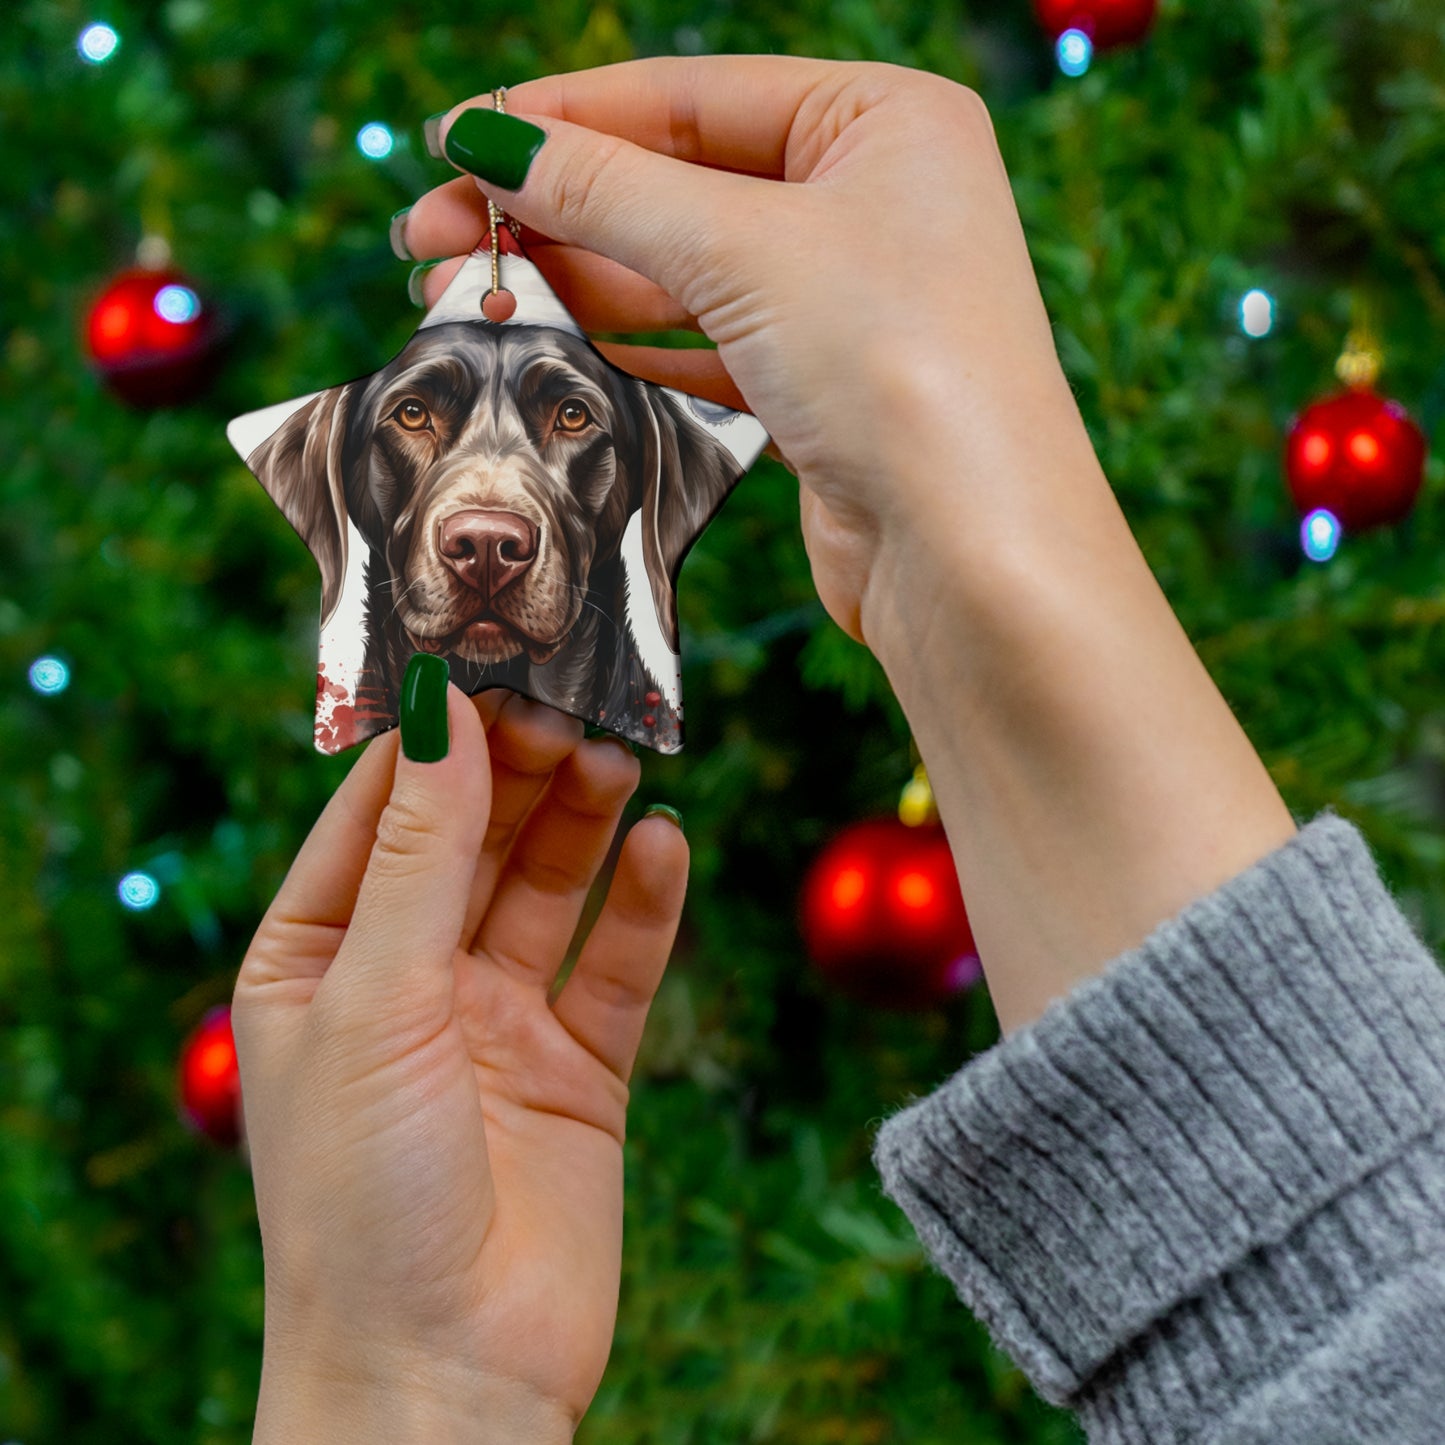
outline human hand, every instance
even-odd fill
[[[471,701],[450,685],[445,698],[451,748],[440,761],[419,763],[399,753],[395,732],[371,743],[322,814],[256,934],[238,977],[232,1013],[266,1265],[266,1344],[255,1440],[567,1441],[598,1387],[610,1349],[619,1292],[627,1077],[678,925],[688,853],[679,828],[648,817],[627,834],[604,907],[555,1002],[548,997],[639,771],[637,760],[616,739],[581,740],[581,724],[523,698],[491,692]]]
[[[702,330],[718,350],[600,346],[625,371],[754,411],[802,483],[802,525],[817,587],[828,612],[852,635],[880,649],[879,597],[897,603],[900,575],[916,577],[928,553],[968,531],[980,536],[979,556],[1018,532],[1019,495],[1036,477],[1083,469],[1103,481],[1060,364],[988,113],[977,94],[932,74],[890,66],[762,56],[643,60],[529,82],[508,90],[507,113],[541,125],[548,135],[518,191],[465,175],[422,196],[404,220],[405,245],[415,257],[462,257],[486,234],[486,195],[523,223],[528,252],[583,327],[592,331]],[[426,299],[433,304],[460,263],[458,259],[427,272]],[[443,144],[465,109],[492,106],[486,95],[463,103],[440,121]]]
[[[525,83],[508,91],[507,109],[547,132],[518,190],[463,176],[424,195],[407,215],[403,236],[413,256],[466,253],[485,232],[484,192],[522,223],[529,251],[585,329],[615,331],[695,327],[717,342],[717,351],[603,348],[623,369],[754,410],[800,479],[803,533],[819,595],[835,621],[877,653],[910,722],[950,835],[993,998],[1005,1029],[1019,1026],[1185,905],[1278,845],[1294,826],[1263,765],[1192,649],[1138,547],[1099,464],[1059,361],[990,119],[979,96],[939,77],[894,67],[767,56],[645,60]],[[450,111],[439,124],[455,158],[458,117],[492,101],[482,96]],[[426,285],[433,301],[453,269],[437,266]],[[485,170],[496,158],[478,144],[467,166]]]

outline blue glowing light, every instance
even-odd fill
[[[394,137],[392,132],[384,123],[372,122],[362,127],[355,138],[360,151],[369,158],[376,160],[384,159],[392,152],[394,145]]]
[[[111,26],[103,23],[95,23],[86,27],[81,33],[77,41],[77,49],[82,59],[92,64],[100,65],[112,57],[119,45],[119,36]]]
[[[1275,318],[1275,301],[1268,293],[1260,289],[1252,289],[1241,299],[1239,311],[1241,329],[1250,337],[1260,338],[1269,334],[1273,327]]]
[[[134,871],[122,877],[117,889],[119,900],[128,909],[135,911],[142,911],[150,908],[159,900],[161,889],[156,879],[146,872]]]
[[[1091,39],[1083,30],[1072,28],[1059,35],[1056,45],[1056,56],[1060,70],[1066,75],[1072,77],[1081,76],[1087,72],[1092,61],[1094,49]]]
[[[184,324],[196,318],[202,310],[200,299],[192,288],[177,284],[168,284],[159,289],[154,299],[153,306],[156,313],[161,319],[174,324]]]
[[[1341,540],[1342,528],[1337,518],[1325,508],[1319,508],[1308,514],[1301,525],[1301,545],[1306,557],[1315,562],[1325,562],[1334,556]]]
[[[68,687],[70,680],[70,669],[61,659],[51,656],[44,656],[32,663],[29,669],[28,676],[30,686],[38,693],[49,696],[61,693]]]

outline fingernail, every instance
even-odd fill
[[[407,206],[394,213],[390,220],[389,231],[389,238],[391,249],[397,258],[404,261],[415,260],[408,249],[405,240],[406,219],[411,208]]]
[[[637,745],[630,740],[593,723],[587,723],[584,727],[584,740],[600,739],[613,742],[625,748],[635,756],[638,752]]]
[[[462,169],[507,190],[517,190],[523,183],[533,160],[547,136],[540,127],[515,117],[486,108],[470,108],[460,114],[449,129],[445,143],[446,158]]]
[[[411,657],[402,685],[400,699],[400,721],[402,748],[407,758],[419,762],[434,762],[445,758],[449,749],[449,734],[447,710],[447,689],[450,670],[445,659],[438,655],[418,652]]]
[[[656,815],[664,816],[676,826],[680,831],[684,831],[683,818],[679,811],[667,805],[655,803],[647,807],[644,814],[644,818]]]
[[[423,133],[426,150],[434,158],[440,160],[445,159],[442,148],[440,137],[440,125],[447,112],[444,111],[428,117],[423,122]]]
[[[416,307],[425,307],[426,303],[423,287],[424,275],[437,263],[433,261],[428,261],[414,267],[408,277],[407,290],[408,297]]]

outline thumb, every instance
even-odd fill
[[[376,835],[346,935],[320,988],[393,1030],[411,1023],[439,1026],[451,1009],[454,955],[459,945],[472,882],[491,810],[491,775],[484,729],[476,710],[449,680],[445,659],[420,653],[412,658],[403,682],[400,708],[402,742],[390,795],[376,826]]]
[[[699,283],[726,273],[756,251],[749,216],[759,212],[760,187],[778,188],[765,180],[701,166],[651,151],[626,140],[549,116],[525,117],[475,105],[452,113],[441,125],[441,149],[449,161],[476,177],[485,194],[515,219],[543,235],[603,255],[655,282],[697,316],[717,300],[698,296]]]

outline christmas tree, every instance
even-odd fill
[[[978,89],[992,109],[1063,360],[1111,481],[1151,567],[1299,819],[1330,805],[1364,829],[1401,904],[1431,946],[1445,942],[1445,642],[1438,460],[1406,519],[1356,534],[1317,517],[1305,534],[1282,467],[1290,419],[1329,391],[1348,336],[1380,352],[1379,392],[1402,402],[1428,437],[1444,404],[1445,224],[1442,30],[1428,0],[1167,0],[1143,42],[1094,49],[1086,25],[1052,36],[1022,0],[683,5],[671,0],[537,6],[167,0],[105,9],[21,0],[0,43],[0,107],[5,115],[0,637],[0,1437],[35,1445],[248,1441],[260,1366],[263,1273],[249,1176],[241,1158],[186,1129],[175,1107],[180,1042],[229,992],[250,934],[325,799],[352,761],[311,750],[318,585],[313,561],[224,439],[227,418],[371,371],[400,349],[419,319],[386,239],[388,216],[452,173],[422,148],[421,119],[501,83],[640,55],[767,50],[926,67]],[[622,1305],[610,1370],[578,1438],[593,1445],[1060,1443],[1080,1438],[1071,1419],[1040,1404],[931,1267],[867,1158],[877,1120],[935,1086],[998,1036],[982,989],[921,1013],[879,1011],[840,994],[806,960],[797,897],[810,862],[839,827],[892,809],[913,765],[908,729],[878,666],[827,620],[811,589],[791,476],[765,461],[743,483],[687,561],[679,590],[689,742],[681,757],[646,756],[638,800],[679,807],[694,848],[689,910],[633,1082]],[[138,259],[166,276],[148,300],[196,348],[158,396],[115,372],[130,333],[96,303]],[[879,247],[907,245],[908,217],[878,218]]]

